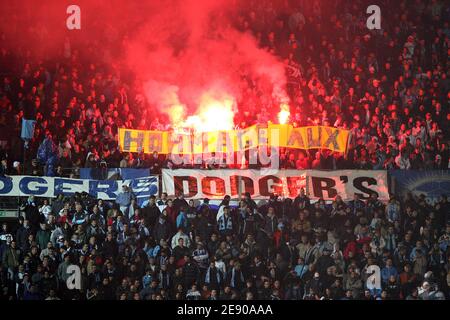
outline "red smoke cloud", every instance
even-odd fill
[[[233,115],[246,87],[242,77],[255,81],[261,91],[270,92],[274,103],[278,106],[289,101],[284,89],[286,84],[284,65],[280,60],[268,52],[258,47],[257,41],[251,34],[240,32],[232,26],[231,17],[237,12],[239,1],[230,6],[230,1],[222,0],[189,0],[185,1],[170,1],[169,5],[159,7],[129,40],[126,50],[126,62],[143,84],[143,92],[150,105],[168,114],[173,124],[177,125],[191,115],[198,115],[202,118],[211,106],[222,106],[224,114]],[[222,120],[220,129],[228,129],[233,125],[232,116]],[[205,119],[197,119],[196,124],[201,126],[200,122],[209,121]],[[211,113],[203,118],[210,118]]]
[[[170,115],[173,124],[186,120],[191,114],[200,116],[188,121],[198,124],[211,118],[212,110],[224,109],[216,116],[221,119],[216,124],[226,129],[231,126],[236,107],[255,115],[265,106],[275,106],[272,114],[276,114],[288,99],[284,89],[286,80],[283,63],[276,57],[265,50],[259,48],[257,41],[251,34],[238,31],[234,26],[238,16],[252,8],[248,0],[163,0],[159,1],[91,0],[43,0],[37,5],[35,0],[5,0],[0,2],[0,32],[1,46],[9,47],[14,50],[19,44],[32,63],[47,61],[48,66],[54,67],[54,57],[60,59],[64,54],[66,39],[71,42],[72,55],[79,54],[82,71],[92,62],[110,73],[122,72],[121,80],[131,87],[132,79],[126,69],[130,68],[143,92],[151,110],[157,109]],[[66,7],[71,4],[77,4],[81,9],[81,30],[69,31],[66,27]],[[248,83],[257,87],[260,96],[256,99],[244,99],[249,92]],[[154,113],[147,112],[147,123],[154,119]],[[268,2],[271,6],[283,0]]]

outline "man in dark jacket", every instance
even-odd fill
[[[192,226],[193,232],[195,236],[200,236],[200,238],[204,241],[208,239],[209,238],[208,221],[206,217],[204,216],[202,211],[198,211],[197,216],[193,219]]]
[[[35,196],[30,196],[25,204],[21,209],[25,212],[25,219],[29,221],[32,232],[34,233],[38,231],[40,223],[44,221],[44,220],[39,211],[38,207],[35,202],[34,197]]]
[[[247,191],[244,195],[244,199],[243,200],[247,203],[248,207],[252,210],[257,209],[257,206],[255,201],[251,198],[251,194],[248,192]]]
[[[10,276],[10,279],[13,279],[14,275],[14,273],[19,265],[20,254],[20,250],[17,248],[16,243],[15,241],[12,241],[3,253],[2,258],[2,263],[3,267],[7,270]]]
[[[271,193],[268,203],[265,204],[261,206],[258,210],[259,212],[265,216],[267,215],[271,207],[277,217],[280,217],[282,214],[282,204],[279,200],[278,202],[278,196]]]
[[[2,159],[0,163],[0,177],[5,177],[8,173],[7,159]]]
[[[162,162],[157,152],[155,150],[152,155],[148,161],[148,165],[150,169],[150,173],[153,175],[157,175],[161,174]]]
[[[227,276],[227,282],[230,287],[238,291],[240,291],[244,288],[245,284],[245,278],[243,273],[241,269],[240,263],[236,262],[233,267],[228,271]]]
[[[178,244],[173,250],[173,255],[178,262],[181,258],[182,258],[187,255],[189,255],[190,251],[184,244],[184,240],[183,238],[179,238],[178,240]]]
[[[305,195],[305,191],[303,188],[300,190],[300,194],[294,199],[294,204],[293,204],[295,209],[308,209],[310,206],[310,199]]]
[[[209,290],[215,290],[219,291],[223,284],[224,278],[224,276],[220,270],[215,266],[215,262],[212,260],[209,267],[206,272],[205,279],[205,283],[208,287]]]
[[[192,262],[189,255],[184,256],[185,263],[183,267],[183,270],[185,282],[185,288],[187,288],[191,287],[193,283],[198,281],[199,274],[199,270],[197,265],[195,264],[197,263]]]
[[[45,249],[47,246],[48,242],[50,242],[51,233],[49,229],[48,231],[48,225],[44,223],[41,223],[41,227],[36,234],[36,241],[38,245],[41,250]]]
[[[112,233],[108,233],[106,237],[106,239],[103,243],[102,247],[102,251],[105,258],[114,258],[117,256],[118,252],[118,246]]]
[[[142,209],[142,213],[144,220],[144,222],[145,226],[152,229],[155,225],[156,224],[161,213],[157,205],[156,204],[156,199],[153,195],[149,198],[149,202],[147,206],[146,206]]]
[[[26,243],[30,234],[31,234],[31,229],[28,220],[23,218],[24,217],[19,217],[19,223],[20,225],[16,232],[16,239],[18,247],[23,251],[25,249]]]
[[[331,252],[326,248],[323,251],[323,255],[318,258],[317,261],[316,266],[317,270],[320,274],[325,275],[327,271],[327,270],[330,266],[334,265],[334,261],[332,257],[330,255]]]
[[[178,214],[182,207],[186,207],[187,208],[189,206],[187,202],[184,198],[184,195],[180,192],[179,192],[176,199],[175,198],[173,202],[173,206],[174,208],[176,213]]]
[[[158,243],[162,240],[160,239],[168,240],[170,236],[170,227],[165,216],[160,216],[156,225],[153,232],[153,235],[155,239]]]
[[[275,214],[275,211],[273,207],[269,207],[268,210],[267,215],[265,218],[265,222],[264,229],[267,233],[269,237],[272,237],[274,233],[277,229],[278,224],[278,220]]]
[[[304,295],[304,291],[302,287],[299,279],[295,279],[292,283],[289,284],[287,290],[286,288],[285,299],[288,300],[302,300]]]

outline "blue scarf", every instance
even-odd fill
[[[231,279],[230,283],[231,287],[235,288],[235,283],[236,277],[235,279],[236,273],[236,271],[234,267],[231,272]],[[243,275],[241,271],[240,274],[239,272],[241,282],[244,282],[245,281]]]
[[[211,267],[208,267],[207,272],[205,278],[205,283],[209,284],[210,283],[211,283],[210,275]],[[219,284],[221,283],[220,272],[216,267],[216,273],[217,283]]]

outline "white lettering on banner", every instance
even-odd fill
[[[182,169],[176,170],[162,169],[163,190],[172,196],[182,191],[186,198],[197,199],[205,198],[220,199],[227,195],[236,198],[248,191],[256,199],[265,199],[272,193],[285,197],[293,198],[297,196],[302,188],[306,189],[310,199],[316,199],[333,200],[338,194],[346,201],[352,200],[355,193],[359,194],[364,199],[369,198],[371,194],[375,193],[381,201],[389,200],[389,194],[387,186],[387,171],[365,171],[355,170],[325,171],[307,170],[303,171],[295,170],[197,170]]]
[[[137,198],[147,198],[151,195],[158,195],[158,177],[146,177],[124,180],[100,180],[74,179],[54,177],[15,176],[0,177],[0,196],[28,196],[33,195],[36,197],[56,197],[58,194],[71,195],[77,192],[80,193],[85,192],[96,198],[106,200],[114,200],[124,184],[131,186],[132,189]]]

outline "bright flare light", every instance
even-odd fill
[[[221,100],[216,99],[207,94],[204,94],[201,99],[199,108],[197,111],[197,115],[189,116],[181,126],[191,128],[198,132],[205,132],[227,130],[232,130],[234,126],[234,113],[233,111],[234,99],[230,98],[226,98]]]
[[[280,124],[286,124],[288,121],[290,116],[289,105],[282,103],[280,106],[281,111],[278,114],[279,125]]]
[[[185,113],[185,108],[183,105],[179,104],[175,104],[171,106],[170,107],[167,112],[168,112],[170,119],[172,123],[177,124],[182,123]]]

